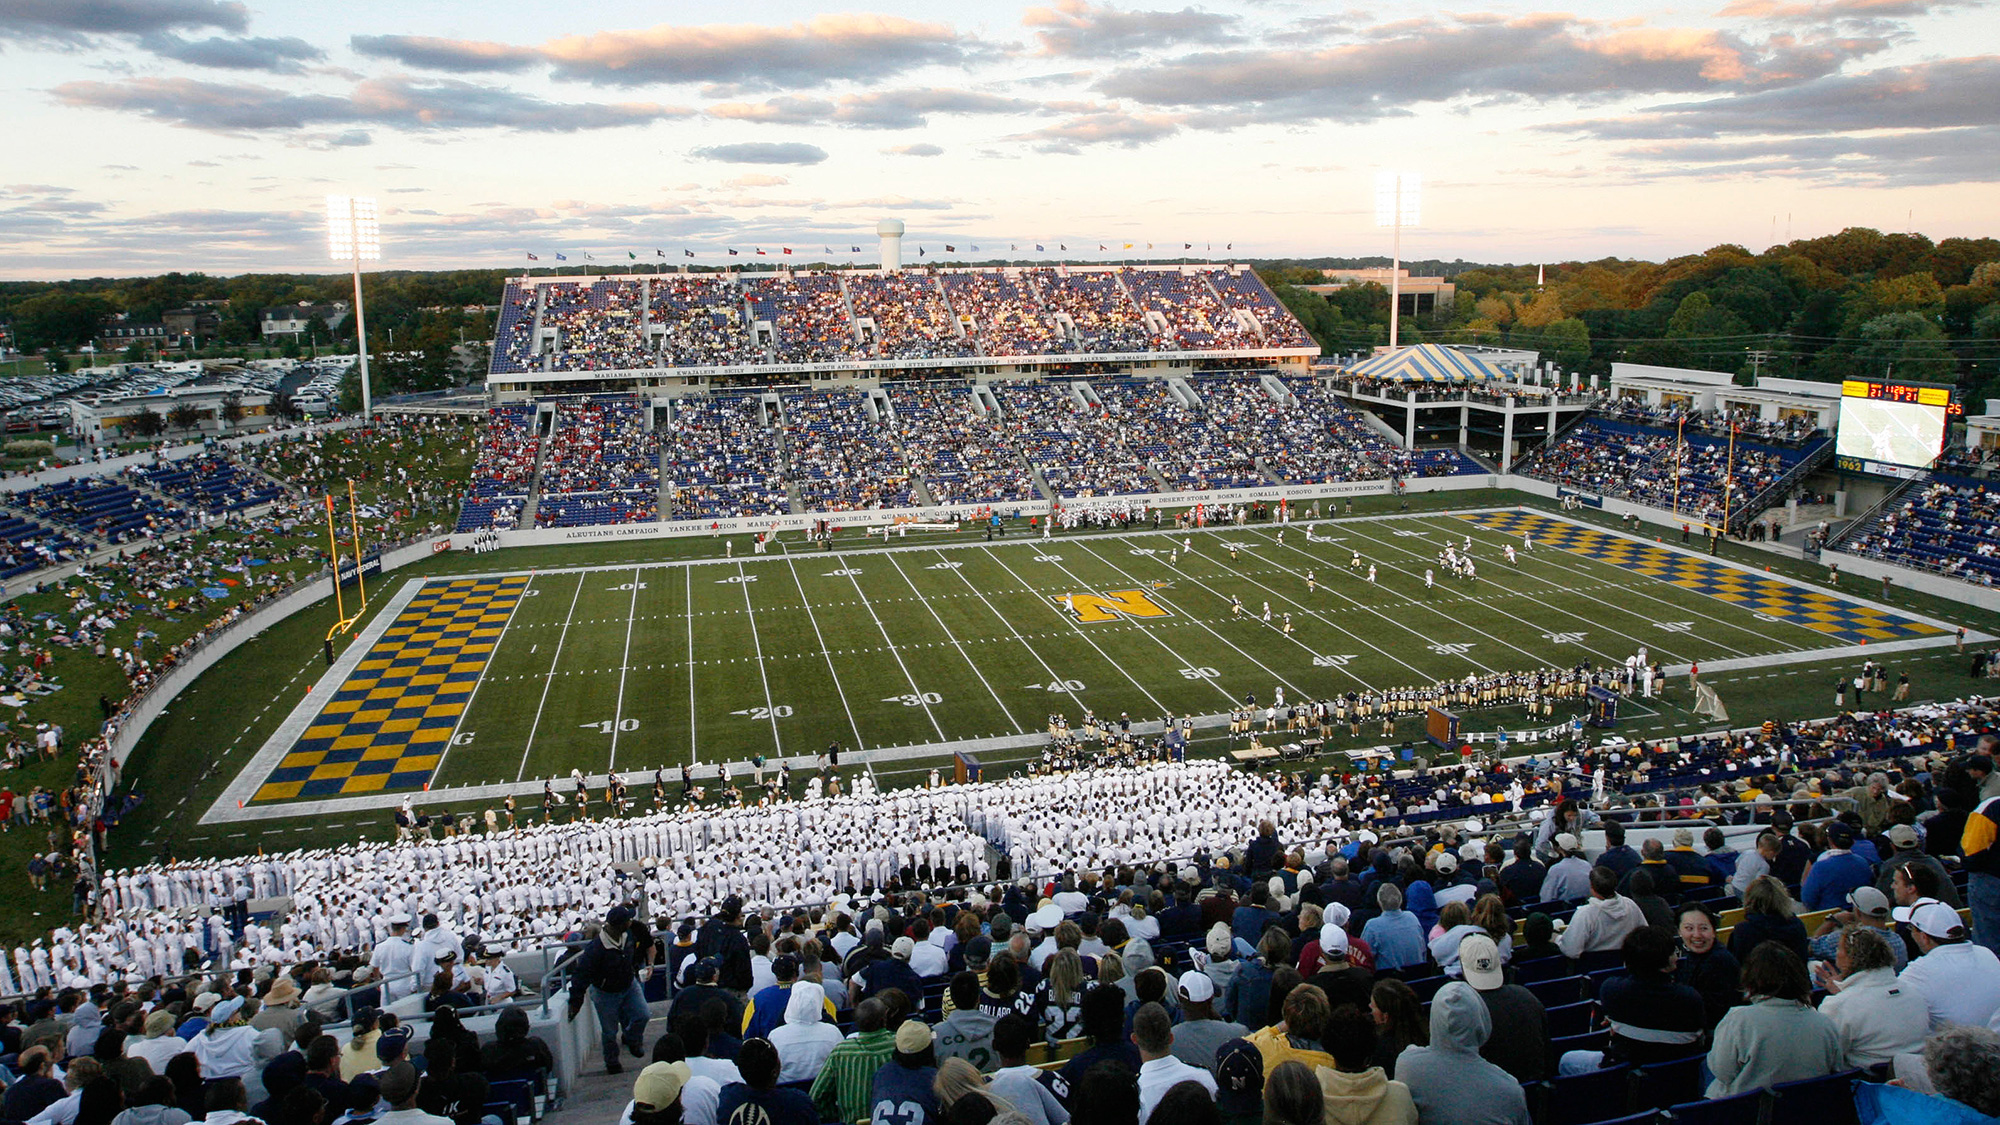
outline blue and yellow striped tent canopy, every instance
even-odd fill
[[[1380,354],[1348,369],[1348,374],[1358,377],[1405,382],[1431,382],[1464,383],[1506,379],[1502,372],[1475,356],[1441,345],[1419,344]]]

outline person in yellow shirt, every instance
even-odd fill
[[[1280,1063],[1296,1060],[1309,1068],[1336,1066],[1332,1056],[1320,1049],[1320,1039],[1331,1013],[1329,1001],[1324,991],[1315,985],[1301,984],[1287,993],[1282,1006],[1282,1021],[1253,1032],[1247,1039],[1261,1053],[1266,1079]]]

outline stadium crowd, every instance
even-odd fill
[[[673,399],[671,432],[666,444],[668,469],[675,486],[676,517],[689,518],[779,514],[790,510],[776,428],[764,422],[762,401],[755,395],[715,395]]]
[[[1845,540],[1840,549],[1904,566],[1927,570],[1990,588],[2000,574],[2000,498],[1987,483],[1968,478],[1934,475],[1897,505],[1890,508]]]
[[[797,483],[805,510],[830,512],[878,508],[902,508],[914,505],[908,464],[871,414],[865,392],[841,390],[784,394],[781,399],[788,477]]]
[[[739,363],[752,349],[743,316],[741,292],[734,278],[727,275],[654,277],[647,280],[651,323],[660,326],[659,362],[666,366],[721,366]]]
[[[1732,450],[1727,435],[1680,439],[1669,430],[1592,417],[1572,428],[1553,446],[1538,452],[1518,469],[1523,474],[1599,494],[1623,498],[1654,507],[1668,508],[1720,522],[1726,508],[1740,512],[1810,453],[1807,448],[1767,445],[1737,439]]]
[[[873,326],[872,342],[879,358],[920,360],[958,357],[976,354],[976,343],[961,331],[958,320],[940,288],[937,277],[926,273],[903,272],[877,275],[857,274],[847,280],[846,286],[856,318],[867,318]]]
[[[971,388],[964,386],[934,387],[924,384],[898,384],[886,389],[895,424],[893,439],[914,474],[921,478],[934,504],[999,503],[1040,499],[1032,474],[1018,453],[1001,437],[999,423],[981,408]]]
[[[1177,1107],[1204,1120],[1453,1122],[1601,1119],[1701,1099],[1750,1107],[1808,1089],[1899,1121],[1916,1112],[2000,1109],[1970,1068],[2000,1064],[2000,932],[1993,710],[1978,701],[1753,731],[1692,747],[1628,745],[1522,765],[1532,791],[1434,820],[1362,817],[1348,778],[1267,777],[1203,761],[735,808],[689,807],[406,841],[132,869],[104,880],[95,917],[11,958],[26,998],[17,1053],[39,1043],[70,1065],[191,1056],[198,1080],[241,1080],[269,1099],[284,1038],[257,1021],[230,1052],[201,1038],[260,1010],[356,1016],[357,1055],[389,1034],[372,1004],[432,1012],[431,1043],[459,1039],[449,1009],[516,991],[499,953],[531,942],[570,938],[568,1013],[595,1008],[607,1066],[650,1057],[635,1088],[634,1120],[677,1106],[680,1120],[729,1122],[731,1104],[757,1104],[784,1121],[851,1121],[917,1104],[924,1120],[1160,1121]],[[407,1097],[395,1042],[358,1065],[379,1087],[351,1095],[377,1110]],[[1491,765],[1471,762],[1396,780],[1444,779],[1441,792],[1495,785]],[[1582,798],[1600,773],[1651,802],[1623,815]],[[673,980],[664,1033],[648,1045],[646,988],[656,974]],[[227,906],[282,893],[292,912],[268,922]],[[1685,756],[1705,771],[1658,788],[1660,766]],[[1675,826],[1699,814],[1751,834]],[[477,1053],[455,1043],[442,1052],[461,1066]],[[205,961],[217,983],[179,979]]]
[[[596,371],[661,367],[833,362],[846,358],[934,359],[938,358],[1313,346],[1309,334],[1253,271],[1042,268],[1022,270],[906,270],[891,274],[863,271],[834,273],[704,274],[507,283],[495,340],[491,372]],[[756,338],[752,326],[760,321],[770,324],[769,339]]]

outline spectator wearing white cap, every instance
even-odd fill
[[[1831,912],[1822,920],[1810,939],[1808,946],[1810,958],[1815,961],[1830,962],[1835,960],[1842,932],[1851,925],[1878,929],[1889,936],[1893,960],[1893,971],[1900,972],[1907,962],[1907,945],[1890,930],[1891,903],[1884,893],[1873,887],[1857,887],[1848,894],[1844,909]]]
[[[898,988],[914,1000],[924,995],[922,980],[911,967],[910,960],[915,948],[915,941],[906,935],[896,939],[890,947],[890,957],[869,964],[853,977],[854,996],[857,1001],[871,997],[889,988]]]
[[[1950,873],[1938,859],[1924,850],[1922,841],[1916,829],[1906,824],[1897,824],[1890,827],[1883,835],[1893,849],[1881,864],[1875,885],[1886,897],[1895,898],[1894,886],[1899,872],[1913,865],[1927,869],[1935,875],[1935,897],[1956,909],[1963,905]]]
[[[1925,999],[1932,1029],[1952,1023],[1976,1027],[1988,1026],[2000,1009],[2000,960],[1987,948],[1971,943],[1962,918],[1949,907],[1939,902],[1924,902],[1914,906],[1896,908],[1892,915],[1896,922],[1908,924],[1920,955],[1901,972],[1898,979]]]
[[[1466,877],[1462,871],[1459,856],[1449,851],[1436,853],[1432,862],[1436,875],[1432,878],[1433,896],[1438,908],[1452,902],[1459,902],[1469,906],[1478,894],[1478,887],[1475,881]]]
[[[1582,848],[1578,836],[1564,831],[1553,836],[1551,852],[1555,857],[1540,888],[1539,900],[1543,902],[1568,902],[1588,896],[1591,865],[1582,854]]]
[[[1308,981],[1326,992],[1332,1008],[1348,1003],[1364,1009],[1368,1007],[1374,983],[1374,972],[1352,963],[1352,940],[1345,930],[1346,909],[1338,904],[1330,904],[1327,919],[1320,928],[1317,944],[1320,955],[1320,966]]]
[[[1480,1056],[1498,1066],[1523,1083],[1540,1081],[1552,1075],[1552,1047],[1547,1027],[1546,1009],[1540,1000],[1524,986],[1507,982],[1499,948],[1490,935],[1479,931],[1461,939],[1457,957],[1465,982],[1474,988],[1490,1014],[1493,1031],[1480,1049]]]
[[[377,942],[370,957],[369,965],[384,982],[384,1004],[411,994],[418,989],[417,979],[411,975],[414,965],[414,947],[407,934],[411,919],[408,913],[399,911],[389,916],[390,936]],[[424,982],[428,985],[428,973]]]
[[[1930,1029],[1929,1009],[1923,997],[1899,980],[1891,961],[1890,946],[1902,944],[1891,932],[1863,925],[1851,924],[1837,935],[1836,963],[1832,966],[1815,961],[1815,981],[1829,993],[1818,1009],[1839,1029],[1846,1068],[1869,1067],[1892,1061],[1896,1054],[1919,1052]]]
[[[1172,1051],[1174,1057],[1190,1065],[1213,1071],[1219,1047],[1230,1040],[1247,1036],[1250,1030],[1240,1024],[1219,1018],[1215,1010],[1219,992],[1213,979],[1204,971],[1189,971],[1181,976],[1175,986],[1183,1021],[1174,1029]]]

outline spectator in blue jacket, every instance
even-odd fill
[[[1871,886],[1874,881],[1874,870],[1869,862],[1852,851],[1855,841],[1852,829],[1842,822],[1834,821],[1827,828],[1828,848],[1818,856],[1807,870],[1802,892],[1805,907],[1809,911],[1835,909],[1845,904],[1850,893],[1858,887]]]
[[[1405,909],[1402,892],[1392,884],[1383,884],[1377,891],[1378,915],[1367,923],[1360,938],[1374,951],[1376,972],[1391,972],[1424,965],[1428,958],[1428,949],[1423,928],[1415,916]]]

